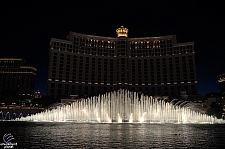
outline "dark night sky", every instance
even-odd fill
[[[176,1],[155,1],[151,2],[139,1],[131,4],[130,1],[106,1],[99,2],[95,1],[77,1],[46,2],[44,1],[21,1],[1,2],[1,8],[0,53],[0,57],[19,57],[27,60],[27,64],[36,67],[38,70],[36,80],[35,90],[40,89],[44,95],[46,91],[46,86],[48,66],[49,43],[51,38],[65,39],[70,31],[87,34],[102,36],[116,37],[115,29],[123,25],[129,29],[129,37],[161,36],[166,35],[177,34],[177,42],[195,42],[196,62],[199,94],[205,95],[207,93],[213,91],[219,92],[219,87],[217,81],[217,75],[225,72],[225,49],[223,45],[225,44],[225,7],[224,3],[214,2],[208,3],[202,0]]]

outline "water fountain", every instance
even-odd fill
[[[4,120],[4,115],[2,111],[0,111],[0,120]]]
[[[53,121],[60,122],[71,121],[79,123],[91,123],[95,122],[100,123],[157,123],[183,123],[181,124],[190,123],[225,123],[225,120],[215,118],[215,117],[200,113],[192,110],[187,106],[183,103],[177,102],[175,105],[171,103],[161,100],[155,99],[150,96],[139,95],[138,93],[120,89],[120,90],[93,97],[86,99],[80,99],[73,102],[69,104],[61,104],[50,108],[40,113],[30,115],[26,117],[22,117],[16,120],[25,121]]]
[[[2,121],[7,120],[13,120],[20,119],[23,115],[21,112],[19,115],[19,116],[14,112],[15,113],[6,112],[4,116],[4,114],[3,111],[0,111],[0,120],[4,120]]]

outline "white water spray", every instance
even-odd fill
[[[96,96],[86,99],[81,99],[74,102],[70,104],[62,104],[37,114],[17,119],[23,121],[57,121],[55,122],[64,121],[71,121],[81,123],[90,123],[94,122],[103,123],[159,123],[183,123],[181,124],[190,123],[225,123],[225,121],[208,115],[193,111],[187,107],[184,106],[174,105],[168,102],[161,100],[154,99],[150,96],[141,95],[141,97],[138,97],[138,93],[124,90],[121,89],[116,92],[107,93],[103,95]]]

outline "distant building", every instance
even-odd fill
[[[224,74],[218,75],[218,81],[220,89],[220,92],[222,96],[225,96],[225,72]]]
[[[218,75],[218,81],[220,89],[221,97],[220,103],[222,104],[223,110],[223,114],[222,112],[223,117],[222,115],[223,119],[225,119],[225,72],[224,74]]]
[[[67,40],[58,39],[52,38],[50,42],[49,67],[47,85],[47,96],[54,97],[67,97],[72,94],[75,94],[81,96],[87,95],[88,96],[115,90],[122,88],[144,93],[144,94],[153,95],[179,96],[181,91],[186,91],[186,95],[194,95],[198,94],[195,60],[194,42],[178,43],[175,35],[153,37],[133,38],[128,38],[128,29],[122,26],[116,30],[117,37],[108,37],[80,34],[81,33],[70,32]]]
[[[34,93],[34,89],[35,79],[37,69],[31,66],[26,66],[24,60],[20,58],[0,58],[0,90],[1,94],[9,94],[5,96],[11,96],[10,94],[12,93],[17,94],[21,97],[19,98],[32,98]]]
[[[40,90],[37,90],[34,94],[34,98],[37,99],[42,98],[42,94],[41,94]]]

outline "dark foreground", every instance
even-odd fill
[[[198,124],[191,125],[175,124],[95,124],[80,124],[69,122],[30,122],[0,121],[0,144],[4,142],[2,138],[6,133],[10,133],[15,138],[10,142],[18,144],[14,148],[28,149],[29,148],[37,149],[42,148],[42,149],[53,148],[65,148],[69,149],[78,148],[145,148],[225,148],[225,124],[218,125]],[[0,147],[0,148],[4,148],[3,144]]]

